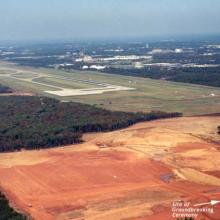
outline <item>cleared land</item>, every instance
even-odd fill
[[[13,88],[27,92],[31,92],[56,98],[63,101],[73,101],[95,105],[112,110],[131,111],[135,112],[140,111],[148,112],[152,110],[158,110],[170,112],[182,112],[187,115],[201,114],[218,112],[220,108],[220,88],[195,85],[171,82],[160,80],[145,79],[136,77],[130,77],[93,72],[79,71],[69,73],[61,71],[48,69],[37,69],[25,67],[19,67],[11,64],[0,62],[0,82]]]
[[[28,151],[0,154],[0,186],[15,207],[29,214],[37,220],[45,219],[50,220],[56,219],[61,220],[79,219],[96,220],[110,219],[119,220],[125,219],[154,220],[171,220],[171,203],[176,200],[189,201],[193,204],[208,202],[212,199],[220,201],[220,154],[219,150],[220,137],[217,133],[217,128],[220,120],[220,116],[205,116],[201,117],[186,117],[174,119],[159,120],[145,123],[140,123],[123,130],[113,132],[84,135],[85,143],[63,148],[35,151]],[[208,220],[219,219],[220,213],[220,205],[214,205],[214,214],[200,214],[199,219],[203,217]]]

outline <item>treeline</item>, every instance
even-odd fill
[[[92,106],[78,103],[63,103],[51,98],[41,97],[17,97],[12,96],[8,97],[0,97],[0,152],[13,151],[18,151],[22,149],[35,149],[51,147],[62,145],[78,143],[82,142],[82,134],[86,132],[91,132],[110,131],[121,128],[124,128],[137,122],[146,121],[162,118],[180,117],[181,113],[165,113],[163,112],[137,113],[113,112]]]
[[[0,220],[27,220],[27,218],[23,215],[17,212],[10,207],[8,201],[2,193],[0,191]]]
[[[170,80],[178,82],[190,83],[204,85],[218,87],[220,87],[220,67],[208,67],[206,68],[186,68],[179,70],[181,71],[176,70],[174,75],[168,78],[168,80]]]
[[[218,87],[220,87],[220,67],[214,67],[200,68],[196,67],[186,68],[171,68],[173,69],[158,67],[146,67],[142,69],[134,69],[112,68],[112,67],[104,70],[104,72],[115,74],[134,76],[141,77],[146,77],[154,79],[163,79],[171,81],[188,83],[204,85]]]
[[[169,77],[174,74],[173,72],[169,71],[165,68],[155,67],[145,67],[140,69],[130,68],[121,68],[109,67],[102,71],[102,72],[114,74],[125,75],[132,76],[143,77],[155,79],[160,79],[164,77],[165,76],[169,76]]]
[[[0,84],[0,93],[12,93],[12,89],[6,86]]]
[[[55,65],[53,64],[59,63],[61,62],[59,58],[49,57],[44,57],[35,59],[29,58],[23,59],[22,57],[22,59],[15,57],[16,58],[11,58],[10,60],[18,65],[23,66],[29,66],[37,68],[40,67],[49,67],[51,65]],[[68,62],[68,60],[65,60],[65,62]]]

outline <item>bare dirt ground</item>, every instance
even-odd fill
[[[96,134],[88,134],[84,136],[85,143],[68,147],[45,150],[0,154],[0,187],[6,194],[13,206],[22,211],[29,214],[36,220],[82,220],[166,220],[177,219],[172,217],[172,202],[179,200],[190,202],[191,205],[208,202],[212,200],[220,200],[220,137],[217,133],[217,127],[220,123],[220,117],[204,116],[202,117],[186,117],[175,119],[170,119],[141,123],[119,131]],[[214,214],[200,213],[197,219],[220,219],[220,205],[207,206],[214,209]]]

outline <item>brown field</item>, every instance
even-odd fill
[[[169,220],[173,219],[171,211],[171,203],[177,200],[190,201],[191,205],[210,201],[211,199],[220,200],[220,136],[216,134],[217,127],[220,123],[220,116],[204,116],[200,117],[186,117],[175,119],[170,119],[141,123],[119,131],[84,135],[85,143],[68,147],[34,151],[25,151],[13,153],[0,154],[0,187],[6,194],[13,206],[38,220],[79,220],[83,219],[90,220]],[[220,205],[216,204],[214,208],[214,214],[200,214],[198,219],[202,218],[216,220],[220,217]]]

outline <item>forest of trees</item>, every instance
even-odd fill
[[[0,84],[0,94],[3,93],[12,93],[12,89],[6,86]]]
[[[182,115],[179,113],[165,113],[161,112],[141,113],[136,113],[114,112],[88,105],[70,102],[71,103],[63,103],[54,99],[43,97],[11,96],[9,97],[0,97],[0,152],[13,151],[17,151],[23,148],[28,149],[32,149],[52,147],[62,145],[78,143],[82,142],[82,134],[86,132],[90,132],[109,131],[121,128],[124,128],[137,122],[157,119],[162,118],[177,117]]]
[[[190,83],[204,85],[218,87],[220,87],[220,69],[219,67],[213,68],[214,67],[210,68],[187,68],[183,69],[180,71],[176,71],[176,73],[172,76],[167,79],[169,80],[179,82]]]
[[[214,67],[200,68],[196,67],[192,68],[173,68],[173,69],[157,67],[148,67],[141,69],[128,69],[112,68],[112,67],[104,70],[104,72],[108,73],[124,75],[143,77],[146,77],[154,79],[163,79],[171,81],[181,82],[188,83],[204,85],[218,87],[220,87],[220,67]]]
[[[23,215],[17,212],[10,207],[8,201],[2,193],[0,191],[0,220],[27,220],[27,218]]]

